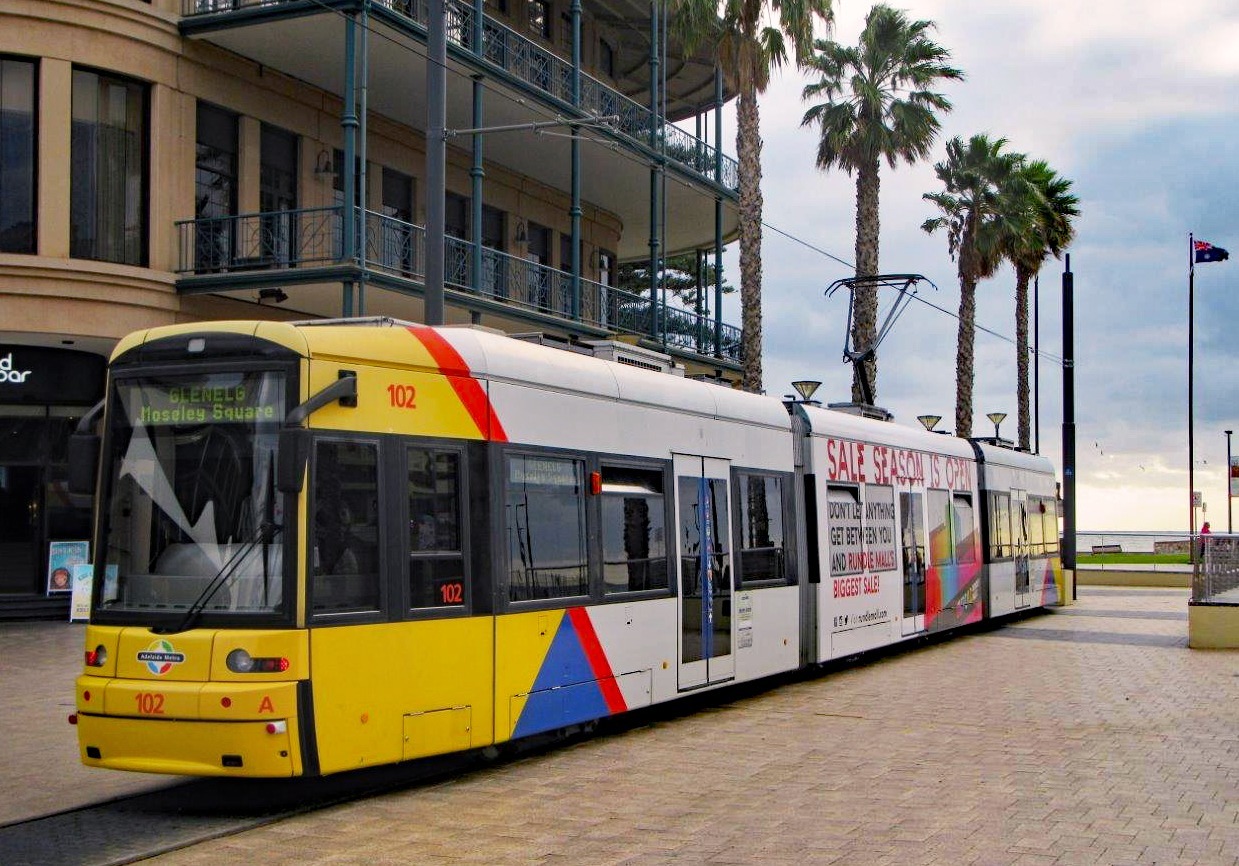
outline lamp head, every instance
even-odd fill
[[[935,427],[942,420],[940,415],[925,414],[917,416],[917,420],[922,424],[927,431],[933,432]]]
[[[802,402],[810,402],[814,394],[821,384],[821,381],[805,380],[792,381],[792,385],[801,398]]]
[[[997,426],[1007,417],[1007,413],[1003,412],[992,412],[987,414],[988,419]]]

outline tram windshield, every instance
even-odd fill
[[[284,595],[283,546],[283,503],[275,488],[276,450],[280,425],[286,412],[284,373],[271,371],[240,371],[118,379],[110,412],[111,438],[102,539],[106,545],[103,573],[96,578],[95,612],[131,612],[146,619],[162,613],[190,619],[201,613],[216,622],[232,613],[244,617],[280,611]]]

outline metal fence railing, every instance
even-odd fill
[[[731,190],[738,190],[739,162],[685,130],[657,118],[649,107],[633,100],[582,71],[580,75],[579,109],[600,117],[616,117],[615,129],[642,145],[654,145],[670,159],[706,179],[714,181]],[[481,32],[481,51],[476,50],[475,9],[471,3],[460,0],[445,0],[447,41],[465,50],[478,54],[489,63],[563,103],[572,104],[573,67],[571,63],[534,41],[488,16],[483,16]],[[182,15],[187,18],[218,14],[257,7],[273,7],[292,0],[182,0]],[[379,4],[425,30],[429,14],[427,0],[375,0]]]
[[[1197,561],[1193,572],[1192,591],[1192,603],[1221,604],[1239,604],[1239,535],[1207,534],[1199,536]]]
[[[706,356],[716,355],[733,362],[741,362],[741,329],[732,325],[722,325],[716,347],[715,324],[710,318],[582,277],[579,281],[579,299],[574,299],[572,274],[488,247],[481,250],[481,272],[475,277],[474,244],[451,236],[445,239],[444,283],[455,289],[520,308],[621,333],[662,340],[668,346]],[[176,223],[180,243],[177,273],[184,275],[243,274],[254,272],[344,263],[343,206],[185,220]],[[359,265],[421,283],[425,279],[426,234],[424,227],[373,211],[366,211],[364,236],[354,244]]]

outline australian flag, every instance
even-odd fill
[[[1203,263],[1224,261],[1229,258],[1229,254],[1227,250],[1203,241],[1194,241],[1194,263]]]

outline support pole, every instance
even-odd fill
[[[1034,337],[1033,360],[1034,384],[1033,388],[1034,396],[1034,447],[1032,451],[1036,454],[1040,454],[1040,424],[1039,407],[1040,403],[1039,362],[1040,358],[1039,343],[1039,274],[1034,279]]]
[[[471,186],[471,273],[469,283],[475,292],[485,293],[482,286],[483,248],[482,224],[483,218],[483,180],[484,176],[483,155],[483,137],[481,132],[475,132],[471,137],[473,156],[470,170]],[[474,75],[472,85],[472,122],[475,129],[481,129],[483,122],[483,95],[482,76]]]
[[[1227,530],[1228,534],[1233,534],[1232,495],[1231,497],[1231,464],[1232,460],[1231,443],[1232,430],[1225,430],[1227,445],[1226,493],[1227,503]]]
[[[358,257],[362,265],[361,274],[357,292],[357,316],[365,316],[365,299],[368,247],[368,221],[366,216],[368,205],[368,134],[367,129],[368,107],[368,71],[369,1],[362,4],[360,35],[361,42],[360,57],[358,111],[358,158],[357,215]]]
[[[659,166],[656,158],[650,169],[650,224],[649,247],[650,337],[657,340],[660,332],[658,300],[660,239],[659,218],[661,211],[659,200]],[[658,49],[659,35],[659,0],[651,0],[651,32],[649,61],[650,69],[650,116],[649,147],[657,153],[662,152],[659,143],[659,96],[658,92],[660,57]]]
[[[356,100],[356,16],[350,13],[345,20],[344,108],[341,120],[344,142],[344,165],[336,168],[342,173],[343,201],[341,205],[341,258],[348,266],[356,263],[355,249],[356,229],[355,217],[356,179],[354,168],[355,163],[357,128],[358,124]],[[343,284],[341,313],[342,317],[351,317],[353,313],[353,281],[347,280]]]
[[[579,320],[581,307],[581,246],[582,218],[581,195],[581,159],[579,127],[571,126],[571,202],[570,207],[571,237],[571,284],[570,315],[573,320]],[[572,0],[571,6],[572,42],[572,107],[579,109],[581,96],[581,27],[582,9],[581,0]]]
[[[1064,521],[1062,551],[1062,567],[1072,575],[1072,599],[1077,597],[1074,578],[1076,569],[1076,449],[1074,375],[1074,279],[1070,263],[1070,254],[1065,256],[1065,268],[1062,278],[1063,356],[1063,417],[1062,432]]]
[[[722,266],[723,244],[722,238],[723,202],[721,197],[716,196],[714,221],[715,227],[715,245],[714,249],[715,269],[714,328],[714,357],[722,358]],[[721,67],[715,66],[715,98],[714,102],[715,122],[715,183],[722,186],[722,127],[723,81]]]
[[[1196,528],[1194,470],[1194,236],[1189,233],[1189,292],[1188,315],[1188,451],[1189,473],[1189,532],[1191,539],[1192,561],[1196,562],[1196,547],[1195,542]]]
[[[446,148],[445,134],[446,72],[446,39],[445,0],[428,0],[426,77],[427,85],[426,167],[427,203],[425,301],[425,323],[432,326],[443,325],[444,316],[445,174]]]

